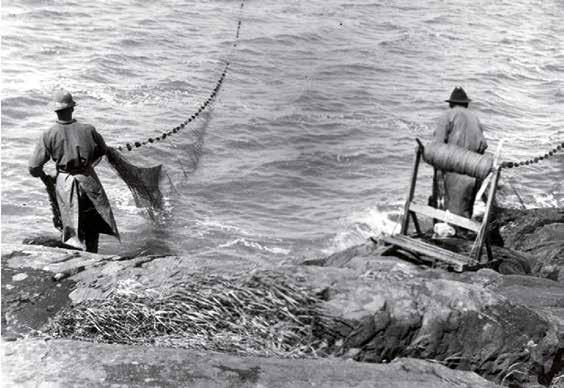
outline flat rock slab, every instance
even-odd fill
[[[182,282],[186,278],[197,272],[208,272],[218,275],[249,271],[259,268],[261,264],[243,260],[204,260],[196,258],[184,258],[176,256],[163,256],[159,255],[135,257],[134,258],[94,254],[73,250],[35,245],[11,244],[2,244],[1,248],[2,256],[2,265],[16,272],[24,273],[33,270],[40,270],[50,274],[53,281],[53,286],[64,279],[71,279],[76,285],[69,296],[73,303],[94,299],[104,299],[116,286],[120,282],[136,282],[140,287],[149,288],[166,288]],[[10,282],[10,286],[22,291],[22,287],[11,279],[5,278]]]
[[[399,388],[412,387],[424,388],[491,387],[497,386],[472,372],[454,371],[437,363],[412,359],[400,359],[388,364],[369,364],[326,359],[310,360],[293,360],[269,358],[241,357],[215,353],[203,353],[180,349],[141,347],[111,344],[98,344],[64,340],[54,340],[46,341],[35,339],[2,343],[3,386],[25,387],[30,386],[90,387],[107,386],[132,387],[177,387],[181,386],[200,387],[326,387],[330,388],[365,387]]]

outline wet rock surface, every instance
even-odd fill
[[[41,269],[25,268],[13,268],[7,265],[8,258],[16,259],[24,255],[31,255],[13,250],[12,253],[2,257],[1,281],[2,287],[2,320],[1,333],[4,338],[15,338],[31,331],[39,329],[47,322],[48,318],[57,313],[62,308],[71,304],[71,300],[67,297],[74,288],[74,281],[66,279],[55,284],[52,278],[52,273]]]
[[[222,386],[258,386],[259,382],[265,386],[286,386],[310,386],[316,384],[326,386],[355,386],[368,384],[369,379],[346,377],[346,381],[330,372],[337,364],[344,376],[354,372],[372,378],[381,378],[368,373],[402,373],[404,385],[441,386],[443,379],[435,380],[429,376],[443,373],[437,362],[452,369],[445,381],[466,381],[468,386],[474,386],[477,375],[465,371],[473,371],[493,382],[508,384],[547,384],[562,372],[562,355],[564,347],[564,284],[558,275],[563,263],[563,224],[560,210],[543,210],[528,216],[526,212],[510,211],[502,216],[507,221],[500,230],[506,247],[494,249],[494,253],[528,265],[530,270],[526,275],[505,274],[488,269],[459,274],[427,267],[393,256],[382,256],[382,247],[370,241],[326,258],[307,261],[306,265],[287,263],[273,267],[243,260],[204,260],[166,256],[127,257],[94,255],[69,250],[25,245],[2,245],[3,339],[12,339],[14,333],[25,333],[24,327],[40,328],[47,318],[69,303],[104,299],[121,282],[130,282],[143,289],[172,289],[195,273],[229,274],[267,269],[302,279],[323,295],[322,307],[332,325],[325,334],[334,360],[264,360],[260,367],[248,358],[218,355],[234,362],[213,372],[216,380],[196,379],[195,383],[206,386],[203,380]],[[117,345],[96,345],[74,341],[53,340],[55,352],[48,354],[56,368],[45,372],[55,381],[67,381],[73,354],[96,360],[96,352],[105,351],[116,365],[100,367],[100,375],[126,385],[130,370],[146,373],[148,379],[161,378],[164,386],[181,377],[183,367],[163,378],[165,359],[172,360],[189,351],[160,348],[137,348],[140,360],[129,359],[123,369],[117,361],[122,348]],[[10,377],[15,381],[30,372],[31,364],[18,356],[3,359],[3,367],[15,372]],[[3,343],[8,352],[25,355],[45,342],[39,339]],[[284,368],[297,368],[303,376],[290,381],[282,377]],[[269,371],[260,375],[264,380],[253,381],[251,369],[256,367]],[[306,372],[308,362],[320,362],[310,366],[326,372],[327,376]],[[148,352],[160,359],[162,364],[140,359]],[[247,370],[239,380],[225,380],[226,376],[242,376],[230,370]],[[405,357],[435,361],[431,363],[424,360],[387,363]],[[524,251],[513,250],[514,246]],[[368,372],[359,372],[366,367]]]
[[[491,387],[496,386],[472,372],[454,371],[437,363],[411,359],[400,359],[388,364],[365,364],[332,359],[314,360],[289,360],[249,357],[244,358],[211,352],[204,353],[181,349],[152,348],[104,344],[97,344],[63,340],[25,340],[17,342],[3,343],[4,386],[38,386],[42,384],[65,387],[69,386],[172,387],[186,386],[197,387],[382,387],[396,388],[417,386],[422,388],[477,387]]]

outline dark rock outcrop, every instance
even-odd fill
[[[532,309],[501,295],[501,290],[507,290],[503,276],[489,269],[461,275],[437,270],[423,270],[388,257],[371,256],[369,245],[357,247],[360,254],[347,261],[345,266],[354,270],[361,278],[335,280],[330,288],[333,294],[327,302],[328,314],[334,318],[335,328],[344,338],[341,347],[341,353],[358,361],[381,362],[399,357],[414,357],[438,360],[453,368],[475,371],[491,380],[521,383],[528,381],[545,381],[552,370],[557,352],[561,348],[560,329],[555,318],[543,309]],[[553,299],[544,301],[551,305],[564,296],[564,287],[545,279],[537,279],[542,282],[550,282]],[[535,286],[523,291],[530,294],[536,292]],[[351,256],[351,249],[346,255]],[[334,256],[332,262],[338,261]]]
[[[499,213],[495,222],[499,225],[500,232],[505,246],[524,253],[529,257],[531,267],[534,273],[540,276],[564,282],[564,209],[550,208],[546,209],[533,209],[527,210],[505,209]]]

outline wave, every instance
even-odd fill
[[[399,220],[398,222],[399,211],[384,210],[378,207],[374,207],[355,212],[348,217],[343,222],[344,228],[334,236],[328,247],[323,250],[324,254],[329,255],[346,249],[352,246],[364,243],[369,237],[378,237],[382,235],[387,235],[399,232]]]
[[[236,246],[242,247],[251,250],[256,250],[264,252],[271,253],[277,255],[287,255],[291,252],[289,249],[278,247],[270,247],[259,242],[246,239],[247,238],[237,238],[226,243],[219,245],[218,248],[227,248],[231,247]]]
[[[28,108],[31,106],[46,106],[49,102],[49,97],[40,95],[37,93],[29,93],[29,92],[22,96],[6,97],[2,98],[2,108],[6,107],[15,108]]]

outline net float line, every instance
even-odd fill
[[[512,161],[504,162],[500,165],[504,168],[514,168],[529,165],[535,164],[541,161],[549,158],[553,156],[557,153],[564,149],[564,142],[560,143],[554,148],[543,155],[526,160],[522,161]]]
[[[162,134],[157,136],[147,138],[146,140],[141,141],[137,141],[130,143],[126,143],[125,146],[119,146],[116,148],[120,151],[125,151],[123,150],[131,151],[136,148],[164,140],[168,137],[179,132],[198,117],[211,103],[219,91],[225,79],[230,63],[227,62],[221,75],[212,91],[208,97],[191,116],[177,126],[167,131],[162,132]]]
[[[125,150],[132,151],[133,149],[164,140],[168,137],[179,132],[198,117],[213,101],[221,88],[227,74],[230,64],[227,60],[224,69],[214,88],[206,100],[200,105],[196,111],[183,122],[177,126],[167,131],[163,131],[160,135],[148,138],[142,141],[137,141],[125,144],[125,146],[120,146],[116,147],[121,153]],[[238,42],[240,35],[240,31],[242,23],[242,10],[246,0],[242,0],[240,6],[238,21],[235,36],[235,42],[233,43],[233,47],[237,47]]]

